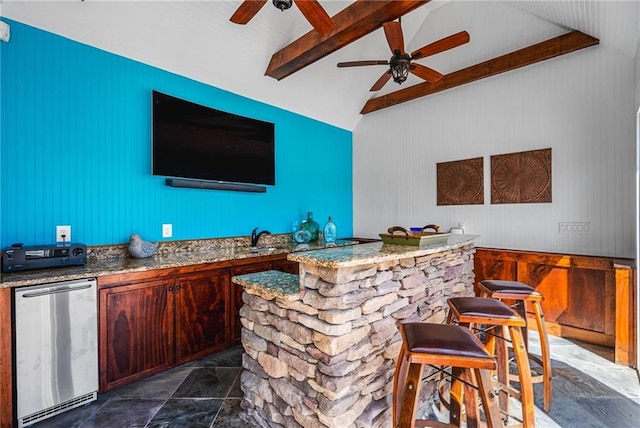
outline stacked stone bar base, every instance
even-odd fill
[[[441,323],[446,321],[447,298],[473,295],[473,244],[420,257],[400,259],[353,267],[330,268],[309,264],[300,264],[301,292],[283,297],[275,297],[246,288],[243,294],[244,305],[240,312],[242,325],[242,343],[245,349],[241,386],[244,393],[242,419],[254,426],[267,427],[341,428],[360,427],[391,427],[393,377],[401,340],[396,323],[419,321]],[[421,416],[426,416],[436,395],[433,381],[422,385]]]

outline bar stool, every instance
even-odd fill
[[[552,398],[552,368],[547,331],[541,306],[543,298],[542,294],[529,285],[515,281],[491,280],[484,280],[477,284],[480,297],[488,297],[500,300],[508,300],[515,301],[516,311],[526,319],[528,314],[534,314],[536,326],[540,338],[541,354],[541,358],[528,352],[528,358],[538,364],[542,369],[542,374],[532,377],[532,383],[543,383],[544,409],[547,413],[550,409]],[[528,332],[525,327],[524,334],[525,343],[528,351]]]
[[[398,325],[403,341],[398,358],[394,378],[393,401],[393,426],[397,428],[405,428],[417,426],[446,427],[462,426],[461,400],[456,403],[455,409],[450,412],[450,420],[448,424],[429,420],[416,420],[415,415],[422,377],[423,365],[442,366],[451,366],[453,375],[462,381],[457,385],[465,384],[464,391],[459,394],[463,396],[467,414],[467,427],[472,428],[479,426],[478,405],[478,395],[473,384],[477,385],[484,411],[487,427],[494,428],[501,427],[500,414],[492,390],[491,371],[496,369],[496,361],[487,351],[479,340],[466,328],[455,325],[424,323],[406,323]]]
[[[481,324],[487,326],[486,335],[486,343],[488,351],[493,354],[495,350],[497,361],[497,381],[500,386],[499,400],[500,410],[505,414],[507,421],[510,416],[509,405],[509,397],[514,396],[522,402],[522,423],[525,428],[535,428],[535,412],[531,374],[527,352],[521,329],[526,326],[526,321],[510,307],[501,301],[489,298],[473,297],[458,297],[448,299],[449,310],[448,323],[455,322],[470,329]],[[518,380],[520,384],[520,391],[514,390],[509,383],[509,361],[506,334],[507,328],[511,340],[518,369]]]

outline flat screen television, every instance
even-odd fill
[[[275,185],[275,159],[274,124],[218,110],[153,91],[153,106],[152,163],[153,175],[219,182],[270,185]]]

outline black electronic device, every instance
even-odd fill
[[[25,246],[21,244],[13,244],[11,248],[5,249],[2,256],[2,272],[6,273],[26,270],[48,268],[67,266],[78,266],[85,265],[87,260],[87,249],[86,245],[78,243],[64,243],[64,244]]]
[[[152,165],[153,175],[200,180],[206,180],[222,183],[239,183],[263,185],[275,185],[275,124],[218,110],[153,91],[153,112]]]

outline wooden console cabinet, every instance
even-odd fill
[[[100,391],[104,392],[237,344],[240,340],[240,323],[238,313],[242,303],[242,288],[231,283],[230,278],[234,275],[276,269],[297,273],[297,263],[287,261],[285,254],[237,261],[105,276],[98,278],[99,292],[99,345]]]
[[[487,279],[517,280],[531,285],[543,294],[544,298],[542,305],[548,330],[550,334],[614,348],[616,363],[636,367],[637,363],[635,352],[637,297],[635,293],[635,269],[631,260],[610,258],[508,250],[477,248],[474,260],[476,282]]]

